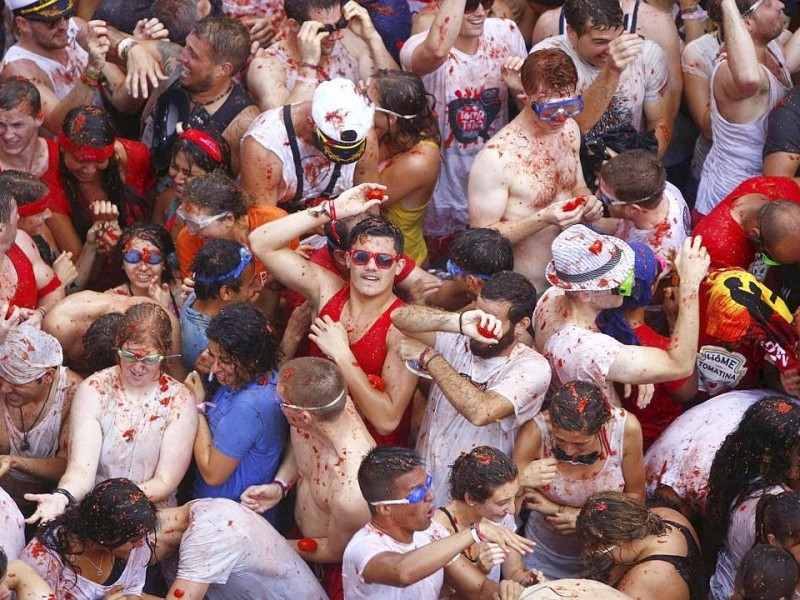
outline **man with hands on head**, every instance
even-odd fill
[[[365,7],[354,0],[342,4],[339,0],[294,0],[285,4],[287,20],[284,25],[285,37],[258,54],[247,71],[248,87],[262,111],[310,99],[317,85],[328,78],[343,77],[357,84],[360,79],[365,81],[378,69],[398,69],[397,64],[388,52]]]
[[[380,597],[384,600],[402,600],[408,598],[423,600],[437,600],[445,582],[466,598],[492,598],[499,590],[498,584],[486,578],[479,568],[466,559],[462,552],[474,543],[483,541],[498,544],[503,551],[514,550],[526,555],[533,550],[534,543],[506,529],[484,521],[467,525],[458,533],[448,536],[446,530],[432,519],[434,511],[434,497],[430,490],[431,478],[426,472],[422,458],[413,450],[387,446],[374,448],[364,459],[358,473],[359,487],[370,508],[371,521],[355,534],[345,550],[343,568],[344,585],[348,599],[357,600]]]
[[[565,34],[546,39],[534,46],[534,51],[546,48],[560,48],[569,54],[578,71],[577,93],[584,99],[584,110],[575,117],[582,135],[600,135],[621,125],[627,125],[640,132],[653,131],[658,143],[658,155],[663,157],[670,139],[674,108],[670,92],[668,60],[665,51],[657,44],[634,33],[625,33],[623,26],[623,13],[617,0],[567,0],[563,6],[567,25]]]
[[[328,221],[360,214],[380,204],[385,187],[375,184],[360,184],[336,198],[261,226],[250,234],[250,248],[278,281],[300,293],[308,300],[316,317],[311,328],[312,356],[328,356],[342,371],[351,395],[370,432],[379,444],[407,445],[410,426],[410,401],[416,385],[416,376],[405,368],[396,350],[403,336],[391,323],[389,314],[403,303],[393,293],[394,278],[404,267],[402,233],[385,217],[367,217],[351,230],[346,260],[350,271],[349,283],[322,266],[310,262],[285,245],[291,240],[309,233]]]
[[[485,283],[475,303],[476,309],[458,313],[414,305],[399,308],[392,316],[395,326],[409,337],[399,344],[400,358],[414,362],[433,379],[416,447],[430,469],[437,506],[447,502],[450,467],[461,452],[483,445],[495,447],[510,455],[520,427],[539,412],[550,382],[550,367],[543,356],[518,340],[530,326],[530,317],[536,304],[536,289],[522,274],[505,271],[494,275]]]

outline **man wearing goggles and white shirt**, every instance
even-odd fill
[[[469,213],[471,227],[491,227],[498,230],[514,244],[515,270],[529,278],[540,294],[549,284],[545,277],[545,267],[550,258],[550,245],[562,228],[582,221],[590,222],[601,217],[601,206],[585,184],[579,162],[580,130],[574,119],[583,109],[583,99],[576,95],[577,72],[568,55],[563,50],[550,49],[534,52],[523,63],[521,77],[525,93],[526,107],[512,122],[501,130],[475,159],[469,181]],[[524,152],[517,150],[521,145],[528,149]]]
[[[335,197],[358,183],[377,180],[377,141],[373,128],[374,110],[352,82],[341,78],[319,84],[311,100],[266,111],[255,120],[243,138],[242,153],[241,186],[255,196],[258,203],[279,207],[291,213],[315,204],[320,200]]]

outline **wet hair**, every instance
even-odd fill
[[[169,32],[169,40],[180,45],[184,45],[186,38],[195,26],[199,18],[198,5],[197,0],[155,0],[152,6],[152,10],[153,16],[157,18],[162,22]]]
[[[154,544],[148,536],[155,535],[158,524],[157,508],[139,487],[126,478],[112,478],[97,484],[81,502],[69,504],[64,513],[41,525],[38,530],[36,536],[41,544],[60,559],[62,564],[69,567],[76,574],[80,574],[80,569],[70,560],[70,556],[83,553],[88,540],[105,548],[115,549],[126,543],[143,539],[152,551]]]
[[[247,214],[248,208],[253,205],[254,201],[253,197],[239,186],[232,178],[220,171],[215,171],[192,179],[187,185],[184,192],[182,201],[190,203],[213,215],[229,212],[237,219]]]
[[[143,302],[134,305],[127,309],[120,324],[116,337],[116,347],[121,348],[125,343],[130,342],[144,344],[149,343],[155,346],[157,351],[164,355],[168,355],[172,342],[172,325],[168,313],[157,304],[150,302]]]
[[[201,169],[206,173],[210,173],[219,169],[223,171],[226,175],[231,175],[230,154],[230,148],[226,140],[217,131],[201,129],[202,132],[209,137],[213,138],[218,145],[222,155],[222,161],[218,162],[200,146],[197,143],[190,139],[177,136],[172,148],[172,158],[173,162],[179,152],[183,152],[187,158],[190,165],[195,165]]]
[[[769,544],[767,537],[771,533],[780,545],[784,547],[800,540],[800,490],[796,491],[784,492],[777,494],[768,494],[761,497],[757,505],[756,514],[756,533],[758,541]]]
[[[452,242],[449,250],[450,258],[457,267],[470,273],[491,276],[501,271],[512,271],[514,267],[514,257],[512,244],[505,236],[495,229],[489,228],[470,228],[458,234]]]
[[[347,387],[342,371],[331,361],[315,357],[303,357],[291,360],[283,364],[278,375],[279,392],[286,402],[293,405],[308,408],[315,418],[321,421],[331,421],[340,415],[346,407]],[[329,404],[333,405],[320,410],[316,410]],[[342,401],[333,402],[341,397]]]
[[[563,96],[573,96],[576,91],[578,76],[575,65],[567,53],[557,48],[551,48],[533,51],[524,61],[520,74],[524,91],[529,96],[544,92],[551,92]]]
[[[421,456],[413,449],[394,446],[378,446],[371,450],[364,458],[359,468],[358,475],[358,482],[362,495],[368,503],[371,514],[376,514],[376,508],[370,502],[394,499],[397,495],[396,480],[419,466],[424,464]]]
[[[480,297],[487,300],[509,303],[508,317],[512,324],[518,324],[523,318],[531,316],[535,308],[537,300],[537,293],[533,284],[523,275],[510,271],[502,271],[491,276],[481,289]]]
[[[708,18],[718,25],[722,40],[725,40],[725,35],[723,15],[721,7],[721,3],[713,2],[708,2],[706,7],[708,12]],[[735,0],[736,7],[742,17],[750,16],[751,8],[758,0]]]
[[[667,532],[667,528],[661,517],[650,511],[645,504],[632,498],[625,493],[609,491],[596,493],[588,498],[581,509],[576,522],[576,536],[582,548],[584,561],[593,564],[599,559],[607,561],[607,557],[598,557],[597,550],[613,545],[621,545],[653,535],[660,536]]]
[[[629,203],[636,203],[643,208],[651,210],[657,207],[662,201],[662,195],[666,186],[666,169],[658,158],[651,152],[641,149],[634,149],[619,154],[604,163],[600,171],[600,177],[607,186],[612,190],[619,201]],[[647,202],[637,202],[646,198]]]
[[[349,239],[349,250],[357,243],[363,243],[364,238],[369,237],[382,237],[392,239],[395,251],[398,255],[402,255],[404,251],[404,238],[402,233],[396,225],[386,217],[382,215],[370,215],[360,221],[351,229]]]
[[[591,434],[597,434],[603,426],[611,417],[611,408],[602,390],[594,384],[581,381],[571,381],[557,389],[552,399],[549,409],[549,414],[553,425],[563,430]]]
[[[231,357],[236,373],[243,385],[251,382],[256,378],[267,374],[277,368],[280,356],[279,346],[273,335],[272,328],[267,318],[254,304],[247,302],[226,305],[211,321],[207,331],[207,339],[216,343]]]
[[[172,254],[175,250],[173,241],[169,233],[162,225],[143,221],[139,221],[134,223],[124,229],[114,250],[121,262],[122,256],[126,249],[133,241],[137,239],[148,242],[154,246],[162,253],[163,259],[162,266],[164,267],[161,274],[161,283],[169,283],[171,279],[171,271],[167,259],[168,255]]]
[[[309,20],[310,11],[315,9],[324,11],[333,9],[337,6],[341,6],[341,0],[291,0],[283,3],[285,12],[287,18],[293,19],[299,23]]]
[[[9,225],[11,220],[12,208],[15,204],[15,199],[11,191],[4,185],[0,185],[0,225]]]
[[[15,170],[5,170],[0,173],[0,186],[2,186],[10,192],[16,200],[18,207],[24,206],[42,199],[48,192],[48,186],[41,179],[29,173]]]
[[[492,495],[498,487],[514,481],[518,475],[518,469],[508,456],[498,449],[488,446],[479,446],[459,456],[451,466],[449,481],[450,494],[453,499],[464,501],[468,493],[476,502],[483,503],[490,499]]]
[[[709,473],[704,534],[704,556],[709,560],[714,560],[727,535],[731,515],[741,502],[758,494],[759,490],[764,490],[788,481],[792,458],[797,452],[800,441],[800,407],[791,400],[784,397],[775,395],[763,398],[748,408],[737,428],[726,437],[715,456]]]
[[[567,25],[581,38],[591,27],[603,31],[623,27],[623,13],[618,0],[566,0],[562,8]]]
[[[241,250],[245,247],[235,241],[222,239],[214,239],[207,242],[196,254],[191,266],[194,276],[196,297],[200,300],[217,299],[223,286],[227,286],[236,293],[240,290],[243,281],[244,269],[237,277],[232,274],[241,262]],[[229,272],[231,275],[223,279],[218,279]]]
[[[41,96],[36,86],[27,79],[20,76],[11,77],[0,79],[0,111],[9,111],[18,107],[22,104],[27,105],[30,115],[34,117],[41,111]]]
[[[418,75],[407,71],[379,69],[369,80],[374,84],[378,97],[373,99],[380,107],[405,116],[415,116],[411,119],[397,118],[395,123],[391,123],[390,132],[394,149],[398,152],[410,151],[419,141],[432,140],[438,144],[441,140],[437,119],[434,110],[436,102],[434,97],[428,93]]]
[[[232,77],[242,70],[250,54],[250,36],[247,27],[238,19],[225,16],[207,16],[197,21],[192,31],[200,39],[206,42],[210,49],[210,59],[216,66],[226,62],[231,64],[233,68],[231,73]]]
[[[63,133],[70,140],[90,147],[99,148],[107,146],[116,140],[115,126],[111,117],[105,110],[92,106],[79,106],[69,111],[64,118]],[[80,238],[83,242],[93,221],[89,208],[81,201],[78,180],[66,167],[64,156],[66,151],[62,148],[60,154],[60,173],[64,186],[64,190],[70,205],[72,222]],[[112,153],[106,168],[102,173],[102,186],[110,202],[115,205],[119,212],[121,225],[125,225],[125,205],[135,201],[133,191],[123,183],[119,170],[119,162],[116,153]]]
[[[86,363],[93,373],[117,364],[116,337],[124,317],[122,312],[110,312],[95,319],[85,332],[82,341]]]
[[[800,569],[792,554],[785,550],[766,544],[758,544],[753,547],[743,556],[736,574],[733,594],[730,600],[791,600],[794,596],[795,587],[800,579]]]

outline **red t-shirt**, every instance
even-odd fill
[[[800,187],[793,179],[785,177],[761,176],[748,179],[738,186],[693,228],[692,236],[701,235],[705,246],[711,258],[711,269],[738,267],[746,270],[755,259],[756,251],[743,227],[734,220],[731,213],[734,202],[743,196],[756,193],[766,196],[770,201],[787,200],[800,204]]]

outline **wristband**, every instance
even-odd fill
[[[470,526],[470,532],[475,543],[479,543],[482,541],[479,533],[478,532],[478,528],[476,523],[472,523]]]
[[[328,216],[330,217],[331,221],[335,221],[336,219],[336,212],[334,202],[334,200],[328,200],[327,203],[327,208]]]
[[[288,486],[283,482],[277,479],[276,479],[272,481],[272,484],[278,485],[281,490],[282,496],[282,498],[286,498],[288,491]]]
[[[318,72],[319,68],[319,66],[308,62],[304,62],[300,64],[300,68],[306,68],[314,70],[316,72]]]
[[[89,87],[95,89],[99,86],[99,75],[94,77],[88,74],[88,67],[86,68],[81,76],[80,82]]]
[[[305,83],[313,85],[318,85],[319,81],[318,79],[307,77],[301,76],[297,76],[296,79],[297,82]]]
[[[68,499],[68,504],[73,504],[77,502],[74,496],[67,490],[63,488],[58,488],[53,491],[53,494],[59,494],[64,496]]]
[[[138,45],[135,39],[131,37],[122,40],[118,43],[115,49],[116,54],[122,62],[126,62],[128,54],[134,45]]]
[[[459,315],[459,331],[461,335],[464,335],[463,328],[463,312],[460,312]]]

